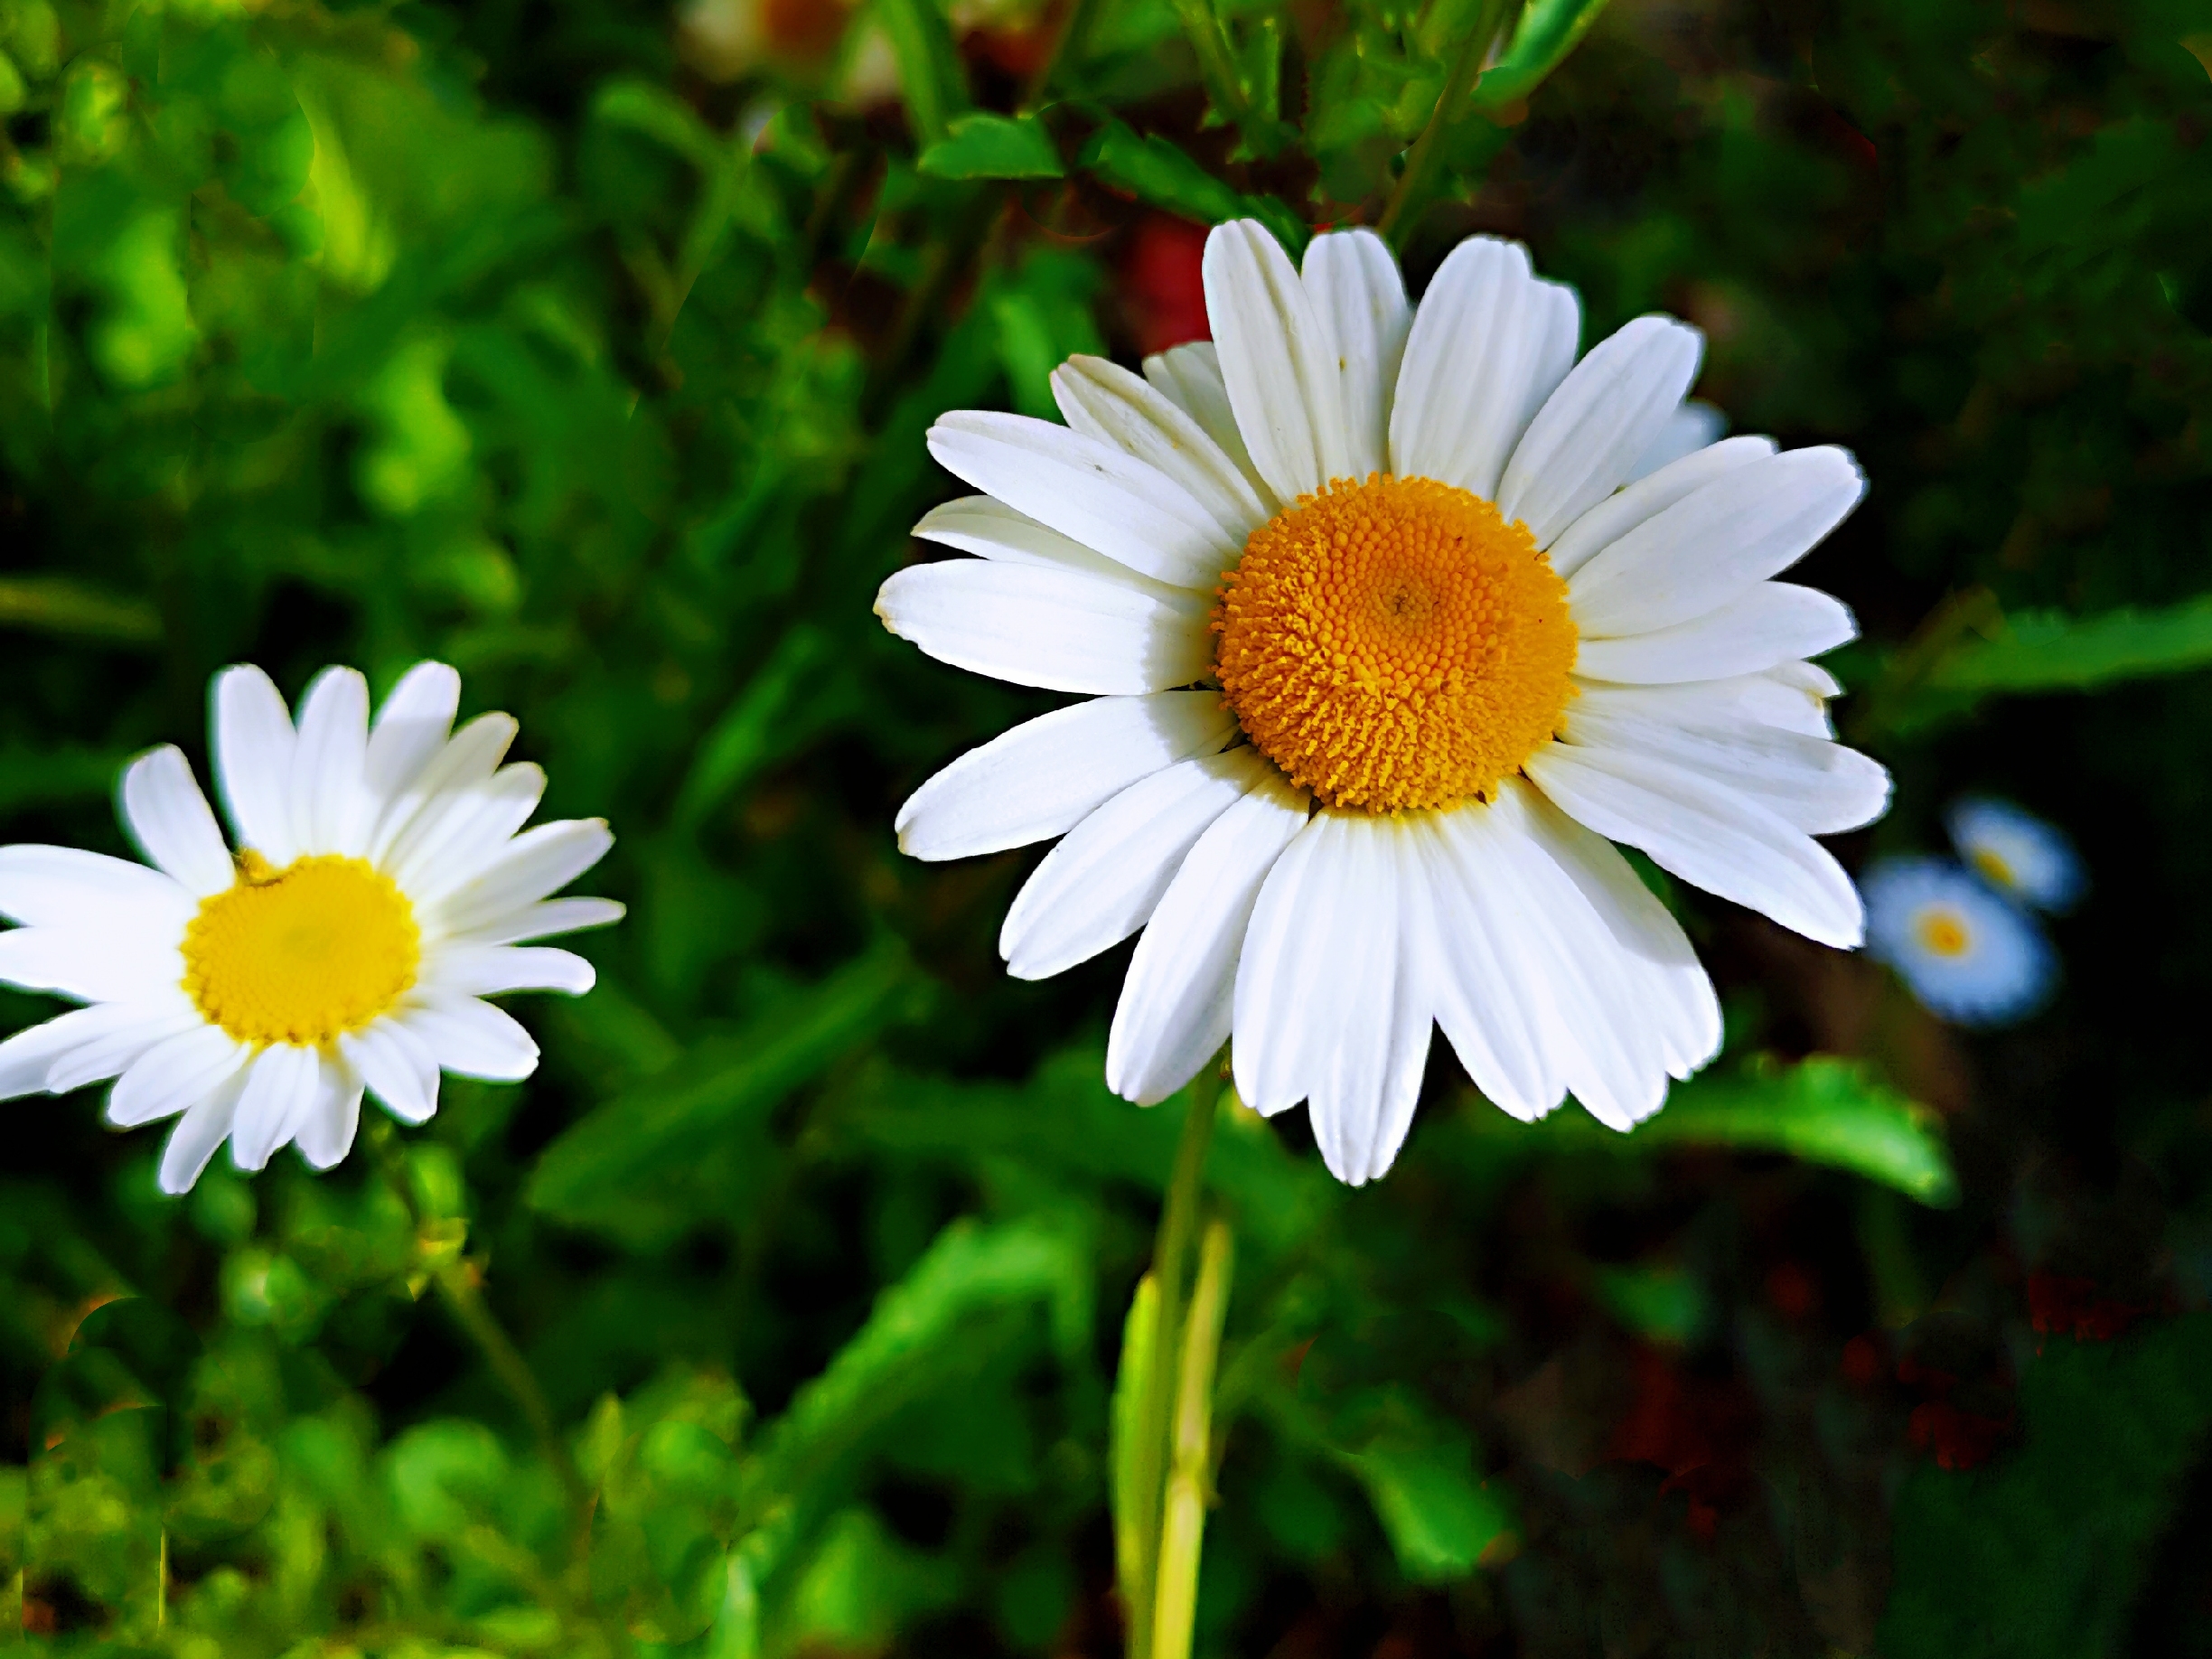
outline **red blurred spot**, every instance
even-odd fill
[[[1202,227],[1162,214],[1143,220],[1131,237],[1124,260],[1122,276],[1125,301],[1140,351],[1148,355],[1187,342],[1210,339],[1201,265],[1207,231]]]
[[[1818,1284],[1805,1269],[1796,1263],[1785,1261],[1772,1268],[1766,1278],[1766,1289],[1768,1299],[1777,1311],[1793,1319],[1804,1317],[1818,1308],[1821,1300]]]
[[[1870,1387],[1881,1379],[1884,1369],[1884,1357],[1880,1343],[1870,1332],[1851,1338],[1842,1349],[1842,1368],[1846,1379],[1859,1387]]]
[[[2010,1434],[2015,1420],[2010,1414],[2001,1419],[1964,1411],[1947,1400],[1927,1400],[1913,1411],[1907,1426],[1913,1446],[1931,1453],[1941,1468],[1955,1471],[1970,1469],[1986,1461]]]
[[[1645,1348],[1636,1354],[1637,1392],[1630,1410],[1617,1427],[1608,1452],[1615,1460],[1650,1463],[1668,1472],[1662,1494],[1682,1493],[1687,1500],[1686,1523],[1700,1540],[1711,1540],[1718,1527],[1721,1504],[1735,1497],[1747,1482],[1752,1411],[1739,1391],[1725,1383],[1701,1383],[1686,1380],[1657,1350]]]
[[[2150,1310],[2145,1307],[2100,1296],[2095,1281],[2087,1277],[2039,1273],[2029,1275],[2027,1287],[2032,1326],[2039,1336],[2067,1334],[2078,1341],[2109,1341],[2123,1334],[2133,1322]]]

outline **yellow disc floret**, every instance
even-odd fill
[[[1932,907],[1920,914],[1915,924],[1921,946],[1932,955],[1944,958],[1958,958],[1967,953],[1971,946],[1971,937],[1961,917],[1950,910]]]
[[[1441,807],[1492,792],[1555,734],[1569,698],[1577,641],[1565,587],[1524,527],[1472,492],[1429,479],[1373,474],[1364,483],[1338,479],[1253,531],[1214,612],[1220,683],[1245,733],[1286,774],[1331,806],[1382,812]]]
[[[361,1028],[389,1009],[415,982],[420,961],[420,936],[410,903],[390,878],[361,859],[340,855],[303,856],[279,871],[250,850],[243,855],[236,885],[204,900],[185,934],[185,989],[208,1020],[243,1043],[314,1045]]]

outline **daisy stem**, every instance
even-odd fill
[[[1231,1280],[1233,1242],[1228,1223],[1216,1218],[1207,1227],[1197,1279],[1182,1339],[1170,1431],[1169,1462],[1155,1581],[1151,1659],[1190,1659],[1198,1574],[1211,1457],[1214,1377]]]
[[[1138,1393],[1129,1506],[1137,1519],[1136,1550],[1123,1593],[1130,1659],[1155,1659],[1156,1590],[1161,1562],[1163,1509],[1176,1419],[1176,1382],[1183,1327],[1183,1266],[1196,1230],[1206,1162],[1226,1057],[1225,1051],[1202,1067],[1193,1083],[1159,1223],[1150,1278],[1156,1287],[1157,1308]]]
[[[1419,220],[1419,212],[1445,131],[1449,127],[1470,90],[1480,80],[1484,61],[1492,43],[1496,40],[1504,9],[1501,0],[1484,0],[1473,25],[1461,43],[1430,117],[1415,141],[1389,203],[1375,229],[1393,248],[1401,247]]]
[[[1023,111],[1034,111],[1044,102],[1054,75],[1064,61],[1078,64],[1082,61],[1082,46],[1098,6],[1098,0],[1073,0],[1050,51],[1037,67],[1020,103]]]

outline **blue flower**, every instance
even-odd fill
[[[1911,856],[1878,861],[1861,882],[1868,916],[1869,952],[1898,972],[1919,1001],[1939,1017],[1962,1026],[1999,1026],[2024,1018],[2048,1000],[2057,978],[2057,959],[2032,917],[1976,875],[1945,858]]]
[[[1947,827],[1960,858],[1999,890],[2024,904],[2053,914],[2063,914],[2078,901],[2086,886],[2085,870],[2069,838],[2062,830],[2009,802],[1984,797],[1967,797],[1954,803],[1947,815]]]

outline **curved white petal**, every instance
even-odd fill
[[[136,947],[178,943],[198,904],[173,877],[140,864],[80,849],[33,844],[0,847],[0,915],[33,927],[86,930]]]
[[[449,943],[436,949],[419,983],[425,995],[489,996],[523,990],[554,990],[578,996],[589,991],[595,981],[595,970],[587,960],[559,948]]]
[[[1192,417],[1141,378],[1103,358],[1078,355],[1069,358],[1050,378],[1054,398],[1070,428],[1118,448],[1145,463],[1185,490],[1208,514],[1225,545],[1238,546],[1270,515],[1242,473]]]
[[[223,1086],[247,1064],[250,1051],[219,1027],[202,1024],[169,1036],[147,1048],[122,1073],[109,1096],[106,1112],[108,1120],[118,1128],[135,1128],[185,1111]]]
[[[597,897],[576,896],[541,901],[506,914],[490,923],[448,936],[480,944],[511,944],[609,925],[623,919],[627,908],[618,901]]]
[[[1858,636],[1855,620],[1847,605],[1823,592],[1794,584],[1770,581],[1759,584],[1707,614],[1666,629],[1615,639],[1581,639],[1573,670],[1582,679],[1628,684],[1675,684],[1761,672],[1790,661],[1831,650]]]
[[[1207,310],[1228,398],[1255,468],[1282,502],[1319,489],[1330,480],[1349,475],[1353,464],[1345,436],[1341,374],[1312,300],[1284,250],[1264,226],[1247,219],[1216,226],[1207,238],[1202,266]]]
[[[299,854],[291,811],[291,785],[296,736],[285,701],[265,672],[253,665],[238,665],[223,670],[213,681],[212,700],[214,708],[213,755],[218,789],[239,846],[255,850],[281,868]]]
[[[295,844],[303,852],[357,854],[364,848],[380,802],[367,791],[364,768],[368,734],[369,695],[366,680],[356,670],[334,666],[322,671],[309,687],[300,708],[291,783],[292,815]]]
[[[525,1029],[507,1013],[491,1004],[467,998],[448,998],[408,1006],[394,1018],[413,1036],[420,1041],[444,1070],[464,1076],[498,1082],[520,1081],[533,1073],[539,1059],[539,1049]]]
[[[902,852],[926,860],[942,860],[1004,850],[1063,834],[1104,801],[1147,776],[1193,755],[1219,751],[1234,729],[1234,717],[1215,690],[1176,690],[1140,696],[1094,698],[1031,719],[959,758],[930,778],[901,806],[895,823]]]
[[[555,891],[596,864],[613,845],[613,836],[603,820],[558,820],[533,828],[514,839],[499,858],[430,909],[426,920],[426,933],[434,923],[447,936],[480,933]]]
[[[339,1050],[394,1118],[416,1126],[427,1120],[436,1111],[440,1075],[437,1063],[427,1045],[398,1018],[385,1018],[359,1032],[340,1036]]]
[[[1891,788],[1888,773],[1878,762],[1837,743],[1762,726],[1740,717],[1687,723],[1668,717],[1663,707],[1636,707],[1636,692],[1615,692],[1604,701],[1590,694],[1570,703],[1561,736],[1570,745],[1625,753],[1682,768],[1755,800],[1797,829],[1814,834],[1835,834],[1870,823],[1886,810]]]
[[[298,1122],[293,1138],[305,1161],[315,1170],[328,1170],[342,1160],[353,1143],[358,1129],[363,1083],[342,1059],[325,1053],[318,1055],[318,1076],[314,1097]]]
[[[1397,262],[1382,239],[1370,230],[1358,229],[1315,236],[1308,243],[1301,266],[1301,277],[1339,370],[1349,472],[1356,479],[1390,468],[1388,434],[1392,398],[1412,317]]]
[[[1815,698],[1823,700],[1842,695],[1845,688],[1830,670],[1814,662],[1799,661],[1781,663],[1764,670],[1765,676],[1778,683],[1799,690]]]
[[[942,417],[927,434],[930,454],[948,471],[979,491],[1146,576],[1182,587],[1209,586],[1242,541],[1240,536],[1228,542],[1229,559],[1224,560],[1224,537],[1214,516],[1179,483],[1113,445],[1035,417],[989,411],[956,411]]]
[[[1632,483],[1720,440],[1728,424],[1723,413],[1711,404],[1693,399],[1686,402],[1670,416],[1655,438],[1630,470],[1626,482]]]
[[[236,880],[236,866],[211,808],[180,749],[165,745],[137,758],[126,770],[122,783],[123,808],[132,836],[147,858],[192,897],[203,898],[229,888]]]
[[[1558,576],[1571,578],[1589,560],[1624,535],[1729,471],[1777,453],[1773,440],[1759,436],[1739,436],[1714,444],[1634,482],[1580,514],[1548,549],[1546,556]]]
[[[1615,491],[1650,445],[1695,379],[1703,344],[1698,331],[1670,317],[1646,316],[1633,320],[1595,348],[1573,369],[1530,422],[1506,465],[1495,497],[1502,514],[1526,522],[1540,548],[1547,548],[1575,518]]]
[[[300,1123],[316,1101],[321,1086],[321,1065],[314,1049],[279,1044],[266,1048],[248,1065],[231,1128],[231,1158],[238,1168],[248,1173],[260,1170],[276,1149],[292,1139]]]
[[[1050,977],[1109,948],[1145,924],[1188,850],[1212,823],[1268,775],[1271,768],[1253,749],[1241,748],[1179,762],[1130,786],[1087,816],[1046,856],[1017,895],[1003,924],[998,946],[1013,976],[1029,979]]]
[[[215,1091],[184,1111],[165,1146],[159,1169],[159,1186],[166,1195],[178,1195],[190,1190],[218,1148],[230,1134],[250,1072],[243,1066]]]
[[[1310,799],[1272,771],[1204,831],[1182,860],[1139,940],[1113,1017],[1104,1072],[1109,1088],[1140,1104],[1156,1104],[1179,1090],[1230,1037],[1239,950],[1262,882],[1274,861],[1308,820]]]
[[[1570,723],[1579,714],[1590,713],[1663,720],[1677,726],[1733,727],[1746,722],[1814,738],[1833,739],[1834,734],[1822,698],[1760,672],[1714,680],[1664,685],[1631,685],[1579,680],[1566,714]]]
[[[1146,693],[1191,684],[1211,671],[1212,638],[1207,627],[1210,602],[1196,595],[1170,601],[1122,584],[1064,572],[974,559],[955,559],[904,568],[885,581],[875,607],[886,628],[942,661],[991,677],[1047,689],[1103,695]]]
[[[913,527],[912,535],[988,559],[1070,572],[1121,584],[1166,600],[1191,591],[1145,576],[988,495],[958,498],[935,507]]]
[[[1477,236],[1462,241],[1439,267],[1413,320],[1390,412],[1389,443],[1392,472],[1437,479],[1490,499],[1498,496],[1500,478],[1540,399],[1554,388],[1571,360],[1573,338],[1579,331],[1579,309],[1570,292],[1537,281],[1521,244]]]
[[[48,1090],[47,1077],[55,1062],[77,1051],[108,1042],[118,1035],[144,1031],[149,1045],[171,1029],[167,1023],[183,999],[180,994],[170,1000],[154,1003],[108,1003],[73,1010],[18,1032],[0,1043],[0,1101]]]
[[[81,1044],[56,1056],[47,1069],[45,1086],[50,1092],[60,1093],[119,1075],[137,1061],[150,1047],[173,1036],[201,1026],[204,1021],[195,1008],[172,1006],[167,1011]]]
[[[410,785],[446,743],[459,704],[460,679],[456,670],[442,662],[424,661],[412,667],[393,688],[378,710],[364,756],[364,784],[381,801],[389,801]]]
[[[505,713],[488,713],[469,722],[387,803],[368,846],[368,858],[388,871],[406,862],[418,846],[443,834],[448,815],[491,779],[519,731],[519,724]]]
[[[386,863],[387,873],[418,904],[433,903],[467,880],[495,858],[536,810],[547,785],[543,770],[530,762],[506,765],[488,779],[441,796],[434,825],[426,812],[426,830],[401,853],[396,852]]]
[[[97,931],[73,928],[21,928],[0,933],[0,981],[28,989],[49,991],[85,1002],[157,1002],[176,992],[185,976],[182,956],[174,946],[155,947],[136,939],[107,939]]]
[[[1242,474],[1270,514],[1280,511],[1281,501],[1253,465],[1248,446],[1237,425],[1222,372],[1217,347],[1209,340],[1186,343],[1145,359],[1142,367],[1147,381],[1193,418]]]
[[[1570,613],[1584,637],[1615,637],[1652,633],[1702,617],[1796,562],[1842,521],[1864,492],[1865,480],[1850,455],[1839,448],[1822,446],[1775,455],[1732,469],[1616,539],[1578,570],[1568,584]]]
[[[1848,876],[1825,849],[1777,815],[1722,786],[1648,758],[1552,744],[1538,751],[1524,770],[1554,802],[1598,835],[1641,849],[1669,873],[1754,910],[1817,942],[1845,949],[1858,946],[1863,937],[1863,908]]]

